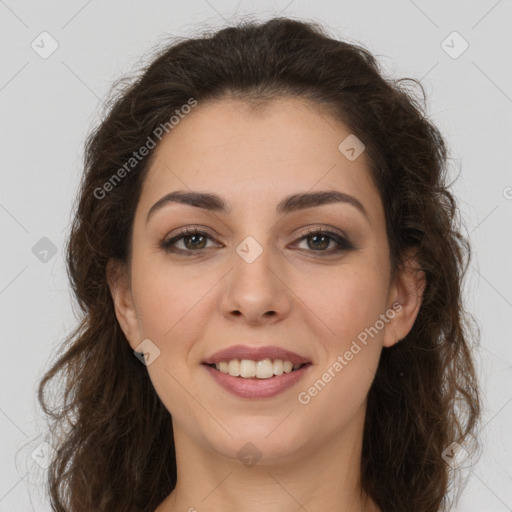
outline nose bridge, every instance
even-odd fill
[[[269,238],[262,232],[258,236],[259,240],[254,236],[248,235],[236,246],[233,256],[233,269],[228,276],[228,284],[225,289],[222,303],[223,313],[231,316],[235,315],[244,317],[251,323],[258,322],[270,316],[279,318],[287,314],[289,310],[289,299],[286,286],[279,277],[279,265],[273,257]]]

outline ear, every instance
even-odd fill
[[[113,300],[116,317],[131,347],[135,350],[140,344],[140,336],[138,320],[132,297],[129,270],[124,262],[116,259],[110,259],[107,264],[106,273],[111,295]]]
[[[405,256],[402,264],[398,269],[390,289],[388,311],[393,310],[395,316],[388,315],[390,320],[386,327],[383,345],[389,347],[406,337],[412,328],[419,312],[422,302],[423,295],[426,285],[426,277],[424,271],[421,270],[415,256],[412,251],[408,251]]]

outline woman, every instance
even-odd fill
[[[40,383],[39,399],[57,426],[71,421],[65,436],[52,442],[59,452],[48,473],[54,511],[293,511],[448,511],[448,487],[454,471],[446,453],[462,446],[475,429],[480,410],[469,335],[461,301],[461,286],[470,248],[456,226],[456,205],[445,184],[447,150],[440,134],[402,84],[383,78],[372,55],[361,47],[332,39],[314,24],[277,17],[261,24],[250,22],[170,45],[114,100],[105,119],[88,140],[85,171],[68,246],[69,275],[84,316],[64,352]],[[50,381],[62,372],[67,377],[63,403],[51,408],[43,392]]]

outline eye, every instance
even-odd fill
[[[317,228],[314,228],[307,231],[299,240],[299,242],[306,241],[306,250],[310,250],[314,252],[319,252],[329,254],[336,253],[353,249],[354,247],[345,236],[338,233]],[[333,248],[327,250],[331,245],[331,242],[338,245]]]
[[[207,248],[206,246],[207,240],[214,240],[209,234],[196,228],[186,228],[178,233],[176,236],[164,240],[160,245],[162,249],[168,252],[181,253],[189,253],[198,252]],[[183,240],[183,248],[176,247],[176,245]]]
[[[307,231],[296,243],[301,243],[306,241],[307,247],[298,247],[309,252],[325,253],[326,255],[351,250],[355,248],[344,235],[336,232],[314,228]],[[203,250],[211,248],[211,246],[207,246],[208,241],[216,241],[207,232],[194,228],[185,228],[173,237],[166,239],[161,242],[160,247],[167,252],[182,254],[189,256],[195,253],[199,253]],[[182,243],[182,247],[178,247],[178,243]],[[335,247],[330,247],[332,243]]]

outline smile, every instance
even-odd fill
[[[247,399],[261,399],[274,397],[295,385],[307,372],[311,365],[311,363],[302,364],[286,372],[284,367],[286,363],[282,361],[283,371],[279,375],[273,374],[268,377],[233,375],[220,369],[221,363],[218,363],[219,369],[217,369],[215,364],[203,365],[215,382],[220,385],[223,389],[239,397]],[[238,363],[240,370],[247,374],[257,371],[257,364],[262,361],[240,360],[233,360],[224,363],[229,367],[236,368]],[[263,360],[263,364],[260,367],[268,373],[270,371],[269,360]],[[277,360],[277,370],[279,374],[281,364],[278,359],[272,362],[272,370]],[[287,364],[287,370],[290,364]],[[225,365],[221,365],[225,369]]]

